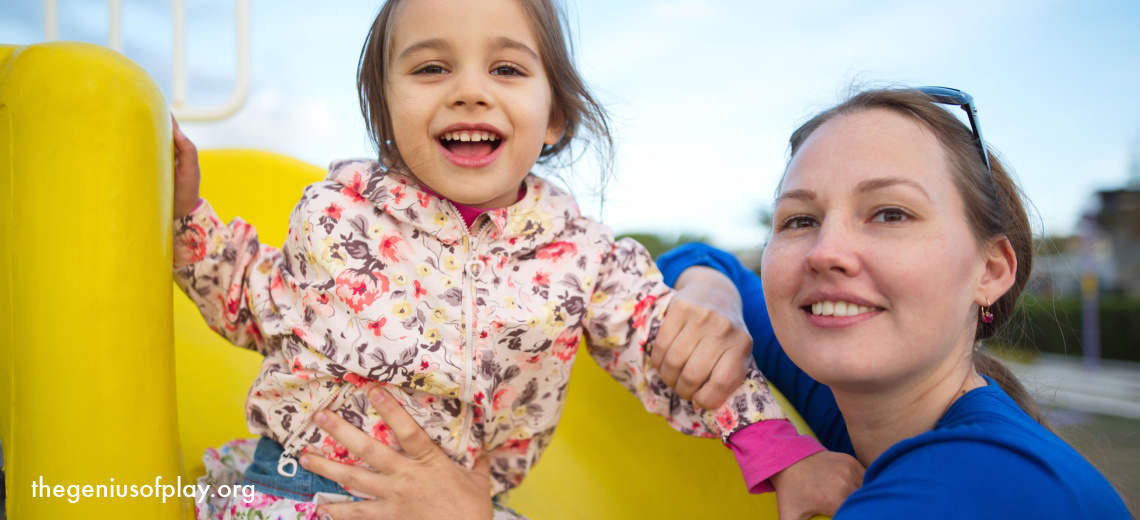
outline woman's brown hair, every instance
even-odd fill
[[[599,161],[601,184],[605,183],[612,168],[614,146],[607,112],[588,89],[575,67],[563,10],[558,0],[517,0],[533,24],[544,69],[552,90],[552,115],[560,115],[564,121],[562,137],[554,145],[544,145],[538,163],[546,163],[561,156],[563,165],[568,165],[575,160],[570,146],[577,137],[594,146]],[[405,0],[388,0],[382,6],[369,31],[358,64],[357,84],[360,106],[370,138],[377,150],[379,162],[389,168],[403,166],[393,135],[386,93],[388,69],[396,12]]]
[[[1023,194],[1004,166],[991,151],[989,157],[992,173],[981,159],[977,143],[970,129],[931,97],[916,89],[884,88],[859,92],[838,105],[815,116],[795,131],[790,139],[791,157],[795,156],[808,137],[825,123],[834,118],[875,109],[888,110],[912,119],[932,132],[945,150],[953,180],[963,200],[969,226],[978,244],[987,244],[990,240],[1005,236],[1010,242],[1017,262],[1014,285],[989,307],[994,318],[989,324],[978,318],[975,331],[975,343],[993,337],[1013,314],[1019,297],[1028,282],[1032,268],[1034,249],[1033,236]],[[1044,415],[1033,398],[1008,367],[988,353],[975,349],[973,362],[978,373],[991,377],[1028,414],[1043,425],[1047,425]]]

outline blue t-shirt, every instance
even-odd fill
[[[1073,448],[1023,412],[993,380],[987,377],[988,386],[974,389],[955,401],[932,430],[893,445],[867,468],[862,487],[851,495],[838,510],[835,519],[930,518],[1009,519],[1024,518],[1105,519],[1131,519],[1122,499],[1105,478]],[[670,286],[685,268],[698,265],[715,268],[731,278],[742,295],[745,320],[754,339],[754,356],[761,371],[786,396],[828,449],[855,455],[845,424],[829,387],[813,380],[793,364],[776,341],[764,302],[759,278],[741,265],[732,255],[702,244],[686,244],[661,257],[658,264]]]

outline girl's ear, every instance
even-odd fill
[[[544,142],[547,145],[554,146],[563,136],[566,119],[562,111],[558,109],[553,109],[549,120]]]
[[[998,239],[992,240],[983,255],[983,271],[978,283],[977,293],[975,298],[980,307],[996,301],[1010,289],[1015,282],[1017,270],[1017,259],[1012,246],[1008,238],[1003,236]]]

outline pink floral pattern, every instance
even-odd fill
[[[224,227],[207,203],[175,224],[175,281],[195,302],[213,329],[234,343],[254,349],[267,356],[247,400],[246,415],[251,432],[284,442],[295,434],[297,448],[343,456],[308,419],[322,401],[349,422],[395,447],[359,386],[377,381],[400,389],[396,396],[442,449],[455,460],[470,467],[481,456],[490,456],[495,493],[516,487],[547,446],[564,406],[570,373],[583,336],[590,355],[654,413],[664,416],[675,429],[693,435],[725,438],[755,421],[784,418],[758,371],[717,410],[701,410],[676,396],[649,364],[652,342],[672,295],[644,248],[632,240],[615,241],[608,227],[581,216],[572,197],[536,176],[527,177],[525,197],[513,206],[483,214],[469,231],[454,206],[370,161],[346,161],[333,164],[326,180],[308,186],[291,215],[287,240],[281,249],[261,244],[253,227],[239,219]]]

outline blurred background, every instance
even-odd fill
[[[660,252],[682,241],[703,240],[737,252],[748,265],[757,266],[770,223],[770,204],[787,156],[787,136],[813,113],[838,101],[852,85],[942,85],[973,94],[987,141],[1011,165],[1036,208],[1040,257],[1020,315],[990,347],[1015,364],[1027,384],[1051,410],[1057,429],[1115,482],[1137,514],[1140,506],[1140,94],[1140,4],[1134,0],[1036,0],[936,2],[897,0],[829,0],[802,2],[720,1],[566,0],[579,69],[614,117],[617,149],[614,177],[602,192],[595,162],[587,152],[573,168],[556,172],[578,194],[584,210]],[[355,73],[360,47],[381,1],[250,0],[249,94],[234,115],[218,121],[183,124],[200,148],[255,148],[286,154],[321,166],[339,158],[373,155],[356,102]],[[237,18],[232,0],[185,0],[186,104],[212,107],[230,100],[239,76]],[[172,6],[155,0],[119,0],[122,52],[145,68],[170,97],[174,88]],[[107,44],[112,34],[108,3],[97,0],[51,0],[57,7],[57,38]],[[0,43],[27,44],[45,41],[45,1],[5,0],[0,3]]]

